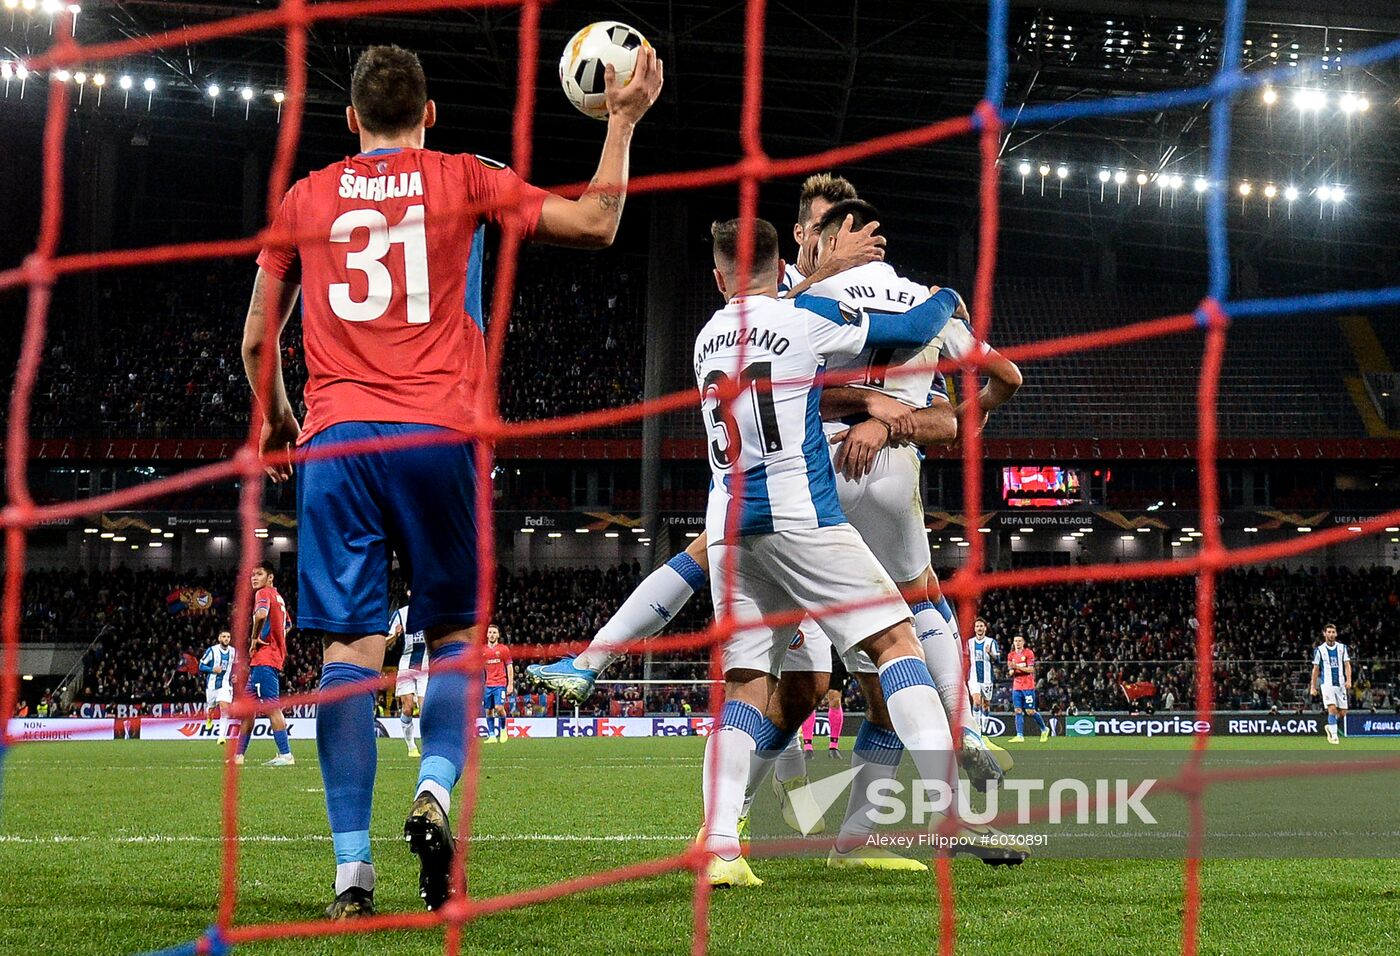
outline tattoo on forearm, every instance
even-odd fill
[[[593,178],[585,195],[597,202],[603,210],[610,212],[619,212],[622,206],[624,195],[619,189],[599,188],[597,177]]]

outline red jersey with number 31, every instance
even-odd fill
[[[480,301],[483,224],[504,224],[511,210],[505,206],[464,215],[464,208],[501,200],[517,187],[519,223],[525,239],[533,234],[547,192],[522,182],[510,168],[479,156],[402,148],[359,154],[315,172],[295,184],[284,197],[273,228],[291,238],[291,247],[269,245],[262,250],[257,265],[276,278],[301,285],[305,357],[308,373],[302,443],[329,426],[346,421],[419,423],[461,429],[469,424],[485,356]]]
[[[1007,663],[1027,667],[1034,668],[1036,660],[1034,652],[1028,648],[1018,651],[1012,651],[1007,654]],[[1035,677],[1027,674],[1016,673],[1013,678],[1012,690],[1034,690],[1036,682]]]

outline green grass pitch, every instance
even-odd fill
[[[106,742],[20,745],[6,760],[0,816],[0,954],[125,954],[181,943],[197,936],[214,919],[220,860],[220,762],[214,743]],[[581,740],[522,741],[482,749],[481,794],[470,864],[473,894],[487,896],[534,887],[680,850],[698,825],[701,741],[693,739]],[[1163,954],[1180,952],[1183,865],[1175,860],[1066,861],[1042,859],[1009,871],[959,859],[953,868],[959,917],[958,951],[979,956],[1061,954]],[[1295,859],[1208,861],[1203,866],[1202,952],[1212,954],[1394,953],[1400,945],[1400,861]],[[937,950],[937,897],[932,876],[826,870],[817,860],[756,860],[763,887],[713,897],[712,953],[929,953]],[[273,748],[258,741],[244,770],[239,924],[315,919],[329,899],[332,862],[314,746],[299,743],[295,768],[264,768]],[[464,931],[465,953],[679,953],[688,951],[692,881],[680,874],[610,887],[560,901],[483,917]],[[416,866],[398,837],[417,769],[398,741],[383,740],[381,746],[374,826],[380,911],[417,911]],[[440,953],[443,934],[435,930],[238,946],[237,955]],[[1351,753],[1395,748],[1396,741],[1346,741]],[[1052,741],[1047,747],[1126,746],[1120,741]],[[1281,741],[1220,740],[1218,747],[1281,747]],[[1186,741],[1159,739],[1125,745],[1181,749]],[[1322,749],[1321,741],[1305,740],[1283,746]]]

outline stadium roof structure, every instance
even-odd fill
[[[1400,35],[1400,7],[1378,0],[1341,3],[1276,0],[1251,4],[1243,55],[1247,68],[1294,64],[1298,77],[1271,106],[1252,94],[1238,100],[1230,182],[1210,187],[1235,190],[1246,179],[1258,189],[1232,203],[1238,255],[1272,266],[1296,283],[1360,284],[1400,278],[1394,236],[1400,235],[1400,68],[1393,61],[1365,70],[1348,68],[1347,54]],[[1163,281],[1202,275],[1201,215],[1191,184],[1205,170],[1206,106],[1007,130],[1004,268],[1054,274],[1077,268],[1111,248],[1119,270]],[[813,4],[770,1],[765,35],[763,143],[771,156],[798,155],[971,112],[981,94],[985,65],[985,3],[890,0]],[[606,3],[565,1],[543,7],[532,178],[544,184],[586,179],[602,130],[573,110],[558,90],[552,58],[582,22],[608,16],[628,21],[648,35],[667,60],[667,88],[635,145],[634,168],[652,172],[730,163],[740,154],[738,135],[744,5],[736,2],[651,0]],[[300,166],[309,169],[352,148],[342,116],[353,58],[370,42],[396,42],[421,53],[441,115],[432,145],[507,157],[519,10],[492,7],[319,23],[311,33],[309,95]],[[1134,5],[1100,0],[1014,3],[1008,104],[1042,104],[1208,83],[1221,47],[1221,3],[1179,0]],[[226,38],[106,67],[108,72],[157,77],[156,95],[120,109],[109,86],[105,105],[76,105],[75,120],[94,136],[113,129],[128,142],[191,161],[218,149],[270,154],[285,53],[281,35],[267,33]],[[975,142],[969,138],[879,157],[847,170],[879,205],[899,209],[898,235],[951,258],[975,219]],[[76,24],[83,42],[135,36],[270,8],[267,0],[89,0]],[[0,108],[25,154],[34,154],[44,97],[0,98]],[[23,60],[52,42],[37,17],[0,30],[0,58]],[[768,189],[765,211],[781,222],[791,213],[792,184]],[[1326,106],[1300,110],[1290,101],[1295,89],[1321,90]],[[1331,204],[1316,197],[1318,186],[1344,185],[1347,201]],[[1101,190],[1101,169],[1128,176],[1124,189]],[[159,216],[207,221],[219,210],[159,212]],[[1033,169],[1023,197],[1016,171],[1024,161]],[[706,200],[733,203],[732,188]],[[1289,184],[1300,190],[1297,204],[1284,200]],[[1049,169],[1049,194],[1041,195],[1042,168]],[[1349,112],[1339,108],[1344,93],[1353,93]],[[1139,198],[1138,174],[1149,179]]]

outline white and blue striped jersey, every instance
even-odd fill
[[[1000,658],[1001,654],[999,646],[995,639],[990,637],[983,639],[973,637],[966,640],[969,665],[968,683],[982,685],[994,683],[994,662]]]
[[[409,606],[405,605],[394,612],[389,625],[389,633],[393,634],[396,629],[402,633],[403,646],[398,665],[399,674],[410,671],[424,674],[429,670],[425,631],[409,632],[407,626],[409,615]]]
[[[1338,642],[1330,646],[1325,642],[1315,647],[1313,663],[1319,669],[1319,688],[1345,688],[1345,664],[1350,661],[1347,645]]]
[[[208,692],[220,690],[231,683],[233,679],[233,666],[235,658],[235,651],[231,644],[226,647],[217,643],[207,648],[202,657],[199,665],[201,669],[208,669],[206,688]],[[217,667],[218,671],[213,670]]]
[[[794,263],[788,263],[779,281],[779,294],[785,296],[794,288],[807,279],[800,271]]]
[[[819,372],[832,356],[856,356],[866,344],[869,324],[854,310],[835,320],[800,307],[806,296],[791,300],[759,295],[736,297],[712,316],[695,341],[694,366],[707,432],[712,478],[706,526],[713,542],[723,539],[731,509],[740,508],[738,532],[741,536],[838,525],[846,520],[839,501],[821,422]],[[728,407],[717,398],[720,390],[737,380],[744,385],[772,381],[772,387],[748,388]],[[742,471],[742,501],[731,493],[732,476]]]
[[[967,322],[954,318],[947,323],[940,334],[920,349],[866,348],[858,356],[836,358],[828,365],[831,370],[864,371],[864,376],[849,384],[879,391],[915,408],[926,408],[935,396],[947,399],[946,385],[934,369],[941,356],[958,360],[985,347],[977,343]],[[811,295],[835,299],[852,308],[864,309],[868,314],[901,314],[930,298],[930,287],[901,276],[885,261],[872,261],[816,283],[808,290]],[[830,431],[845,428],[840,422],[831,424]]]

